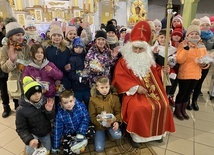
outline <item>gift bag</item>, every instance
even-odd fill
[[[21,83],[20,84],[19,80],[8,80],[7,83],[8,92],[10,93],[11,97],[15,98],[19,98],[20,97],[22,92]]]

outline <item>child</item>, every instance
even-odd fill
[[[160,20],[159,19],[155,19],[153,22],[155,26],[155,33],[157,37],[162,28],[162,24]]]
[[[201,39],[200,34],[201,36],[201,31],[199,26],[200,22],[193,22],[188,28],[186,34],[185,40],[181,42],[179,46],[178,47],[176,58],[178,63],[179,63],[178,76],[179,89],[178,93],[176,97],[174,115],[180,120],[189,119],[189,117],[187,113],[186,112],[186,108],[188,104],[190,97],[191,94],[201,76],[202,69],[205,69],[209,67],[209,64],[203,63],[197,63],[196,60],[201,58],[206,55],[207,55],[207,51],[205,45],[200,41]]]
[[[214,49],[214,35],[212,31],[210,30],[211,26],[211,23],[209,17],[205,16],[201,18],[200,19],[200,24],[201,34],[201,38],[208,52]],[[187,109],[190,110],[194,109],[193,110],[197,111],[199,110],[199,106],[198,106],[197,102],[199,95],[203,96],[202,92],[201,91],[202,85],[209,71],[209,68],[206,69],[202,69],[202,75],[194,89],[194,91],[192,97],[192,104],[188,104]],[[195,19],[196,21],[198,20],[196,19]]]
[[[159,33],[158,37],[157,35],[157,42],[155,44],[152,48],[153,51],[155,56],[155,60],[158,65],[163,66],[164,66],[165,53],[166,39],[166,30],[162,30]],[[174,70],[176,62],[175,61],[175,57],[177,49],[174,47],[169,45],[168,48],[168,59],[171,61],[168,61],[168,63],[171,68],[169,76],[170,81],[168,82],[171,83],[171,86],[167,86],[166,89],[168,95],[169,93],[171,88],[173,87],[174,81],[176,78],[176,74]],[[172,106],[174,106],[173,103]]]
[[[214,16],[211,16],[210,19],[211,24],[210,29],[214,34]]]
[[[43,85],[44,95],[49,98],[54,98],[56,93],[55,82],[57,80],[61,80],[63,76],[63,73],[51,62],[50,62],[46,59],[46,55],[44,50],[41,44],[35,44],[30,48],[31,61],[28,66],[25,67],[22,75],[23,77],[28,76],[32,77],[34,79],[38,82]]]
[[[27,42],[28,45],[31,46],[36,43],[36,44],[41,43],[41,37],[40,37],[35,25],[35,21],[33,17],[31,16],[27,16],[25,22],[25,38]]]
[[[118,43],[119,41],[119,46],[123,46],[124,44],[124,42],[126,34],[127,28],[126,27],[122,27],[122,29],[121,27],[119,31],[120,35],[119,39]]]
[[[85,58],[85,67],[87,71],[89,74],[89,83],[91,88],[94,83],[95,83],[97,77],[102,76],[108,76],[110,80],[112,76],[110,73],[118,58],[118,53],[116,52],[114,52],[108,48],[106,43],[107,35],[105,31],[99,30],[96,32],[94,45],[90,48]]]
[[[72,49],[73,40],[77,37],[77,30],[75,26],[66,26],[65,36],[65,40],[64,38],[67,47],[70,49]]]
[[[77,142],[85,142],[83,146],[83,147],[87,145],[87,143],[85,140],[86,132],[87,132],[90,120],[88,112],[85,105],[79,101],[75,99],[73,91],[63,90],[65,91],[61,92],[59,97],[60,99],[60,106],[54,122],[53,130],[52,149],[52,153],[55,153],[59,151],[60,143],[62,136],[64,137],[63,145],[64,155],[68,155],[72,154],[71,146],[73,142],[77,140]],[[75,140],[72,141],[73,137]]]
[[[72,53],[70,59],[70,63],[72,67],[70,71],[70,73],[69,77],[71,78],[72,84],[72,89],[74,92],[76,99],[82,102],[83,101],[88,106],[90,95],[89,84],[88,79],[88,75],[86,71],[84,69],[84,63],[85,55],[84,46],[81,38],[75,38],[73,42],[73,48]]]
[[[51,137],[50,139],[51,125],[50,120],[54,118],[54,108],[53,110],[54,101],[50,98],[46,99],[42,94],[42,88],[40,84],[32,79],[31,77],[27,76],[23,78],[23,85],[24,93],[21,97],[19,102],[20,106],[17,108],[16,115],[16,130],[18,134],[22,140],[26,145],[26,151],[28,155],[32,155],[34,151],[38,146],[40,142],[47,150],[49,152],[51,148]]]
[[[91,120],[91,122],[95,125],[95,129],[96,129],[94,146],[96,151],[98,152],[102,152],[104,150],[105,146],[105,130],[107,130],[111,135],[114,139],[120,139],[122,135],[119,126],[120,125],[122,121],[121,114],[121,104],[120,104],[116,89],[110,86],[109,79],[106,77],[101,76],[97,79],[96,83],[91,90],[91,96],[89,104],[89,113]],[[115,120],[112,121],[107,123],[105,121],[99,122],[98,123],[97,116],[104,113],[108,114],[109,113],[113,114],[115,119]]]
[[[117,32],[115,27],[111,21],[108,21],[106,28],[107,38],[107,43],[110,47],[111,51],[112,50],[116,47],[119,46],[118,38],[116,34]]]
[[[50,39],[52,39],[48,42],[47,47],[45,50],[46,52],[46,56],[49,61],[55,64],[58,69],[63,72],[63,77],[61,81],[57,80],[56,85],[57,86],[61,85],[59,84],[61,83],[65,89],[69,90],[70,88],[71,90],[71,82],[69,78],[69,72],[71,68],[70,63],[69,65],[70,51],[66,46],[63,40],[63,36],[62,28],[58,26],[54,25],[55,26],[51,26],[50,33]]]

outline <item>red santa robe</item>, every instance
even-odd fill
[[[132,70],[127,68],[127,65],[124,58],[120,58],[116,66],[112,85],[113,84],[117,89],[120,94],[124,93],[123,101],[122,106],[122,116],[123,120],[127,125],[127,131],[131,134],[132,138],[135,142],[145,142],[162,138],[162,135],[166,133],[166,131],[173,132],[175,131],[175,128],[172,113],[169,104],[167,96],[162,84],[161,79],[160,68],[159,70],[155,67],[151,65],[151,72],[147,74],[148,75],[141,80],[139,77],[135,76]],[[133,87],[138,85],[147,89],[149,95],[142,94],[138,94],[137,92],[133,95],[128,96],[126,93]]]

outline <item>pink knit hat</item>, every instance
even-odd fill
[[[173,17],[172,22],[172,24],[174,20],[177,19],[181,22],[182,26],[183,24],[183,20],[181,15],[179,13],[178,15]]]
[[[210,22],[214,22],[214,16],[211,16],[210,18]]]
[[[77,31],[76,27],[74,26],[67,26],[66,29],[65,34],[65,38],[69,32],[72,31]]]

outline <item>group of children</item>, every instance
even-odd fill
[[[87,23],[80,23],[79,27],[71,26],[67,26],[64,33],[58,22],[51,25],[50,30],[49,39],[38,44],[40,38],[35,36],[35,32],[29,33],[35,37],[25,36],[28,44],[23,44],[24,30],[15,20],[6,24],[6,36],[8,40],[5,43],[0,52],[1,64],[1,69],[9,74],[8,82],[15,82],[20,89],[21,99],[19,95],[11,97],[19,100],[19,105],[16,112],[16,125],[18,134],[26,145],[26,152],[31,155],[40,143],[50,152],[55,153],[59,152],[61,141],[63,136],[63,144],[64,154],[80,153],[87,144],[87,139],[95,134],[94,141],[95,150],[99,152],[103,151],[105,146],[105,131],[108,131],[114,139],[119,139],[122,135],[120,128],[122,122],[121,113],[121,104],[116,90],[110,85],[115,64],[121,55],[120,55],[118,47],[123,45],[129,39],[129,33],[126,33],[128,28],[123,27],[118,31],[114,25],[113,21],[109,22],[105,28],[105,31],[99,29],[96,33],[94,42],[87,52],[85,47],[91,40],[91,34]],[[210,31],[211,22],[204,17],[199,25],[191,25],[186,32],[182,26],[182,17],[178,15],[172,18],[171,44],[169,45],[168,52],[169,65],[171,69],[169,76],[170,80],[170,85],[167,89],[169,100],[175,107],[174,115],[180,120],[189,119],[185,109],[192,106],[194,110],[198,110],[197,100],[198,92],[201,87],[203,80],[196,90],[196,86],[201,76],[201,71],[209,68],[209,64],[200,64],[196,63],[195,59],[207,55],[207,50],[214,49],[213,35]],[[161,29],[161,22],[156,20],[150,25],[151,29],[157,32],[153,34],[155,42],[151,47],[157,64],[163,66],[166,41],[166,31]],[[179,91],[174,104],[173,98],[178,82],[179,84]],[[190,95],[193,90],[197,93],[191,104],[189,103]],[[76,152],[73,148],[77,143],[81,143],[82,147]],[[9,116],[10,110],[9,104],[5,109],[6,115]],[[89,127],[91,123],[95,126],[96,133]],[[8,87],[8,91],[12,94],[14,90]],[[29,32],[32,24],[25,28]],[[118,40],[117,33],[122,34]],[[204,43],[204,45],[200,40],[200,34]],[[19,87],[23,85],[23,89]],[[19,67],[22,65],[26,67]]]

